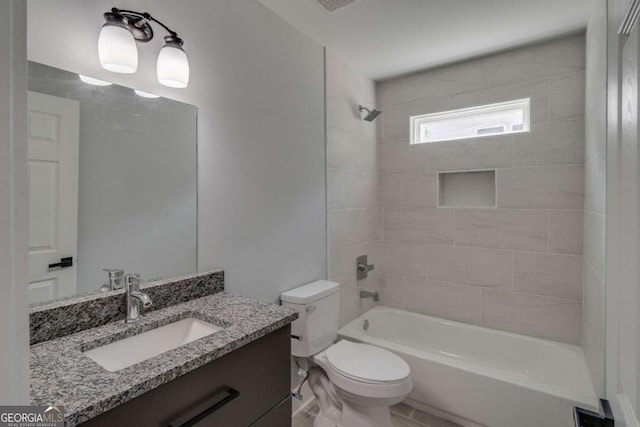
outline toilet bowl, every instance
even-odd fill
[[[409,366],[403,359],[387,350],[372,345],[356,343],[344,340],[334,343],[337,336],[339,305],[339,287],[337,283],[326,281],[318,281],[281,294],[282,304],[297,310],[300,317],[292,323],[292,355],[307,362],[309,373],[308,382],[318,402],[320,410],[314,422],[314,427],[391,427],[389,406],[400,402],[408,395],[412,388]]]
[[[313,371],[310,375],[326,375],[332,387],[328,387],[326,382],[314,382],[317,387],[311,386],[315,395],[334,393],[334,400],[341,403],[341,418],[338,423],[327,424],[323,421],[327,412],[335,413],[336,407],[323,408],[323,402],[319,400],[320,410],[314,427],[324,427],[328,425],[350,427],[387,427],[391,426],[389,407],[402,401],[412,389],[409,367],[403,359],[388,351],[374,346],[349,342],[343,340],[333,345],[324,351],[312,357],[311,362],[320,367],[323,371]],[[324,390],[317,390],[322,386]]]

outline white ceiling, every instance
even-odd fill
[[[436,66],[576,31],[586,27],[591,0],[363,0],[332,13],[327,12],[316,0],[258,0],[298,29],[319,43],[336,52],[370,77],[377,80],[412,71]]]

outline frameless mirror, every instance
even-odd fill
[[[189,274],[197,272],[197,158],[196,107],[169,99],[157,97],[117,85],[98,86],[99,81],[81,80],[78,74],[30,61],[28,75],[28,152],[30,191],[29,243],[30,303],[37,303],[107,289],[110,275],[112,284],[119,286],[119,270],[129,273],[140,273],[145,280]]]

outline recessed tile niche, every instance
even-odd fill
[[[439,197],[438,207],[491,208],[496,208],[496,193],[495,170],[485,170],[483,171],[443,172],[438,173]]]

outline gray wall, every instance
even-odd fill
[[[597,1],[587,29],[586,45],[587,49],[586,94],[585,198],[584,235],[584,287],[582,344],[596,391],[600,396],[604,396],[605,365],[605,264],[606,180],[607,100],[607,22],[606,1]]]
[[[184,39],[191,66],[191,79],[188,89],[176,90],[158,85],[155,75],[155,62],[162,43],[162,36],[150,44],[139,46],[139,69],[135,75],[118,75],[101,69],[97,56],[97,37],[103,21],[102,14],[114,5],[104,0],[30,0],[29,5],[29,58],[34,61],[108,80],[198,106],[198,209],[198,267],[201,271],[219,268],[226,270],[228,291],[274,302],[282,291],[326,276],[326,240],[323,51],[321,47],[291,27],[265,7],[252,0],[240,0],[231,2],[126,0],[117,5],[122,8],[150,11],[164,21]],[[69,10],[73,10],[74,25],[56,25],[67,18]]]
[[[348,65],[333,52],[327,49],[327,86],[326,90],[327,108],[327,174],[329,279],[341,284],[341,304],[340,325],[344,324],[373,306],[371,300],[361,300],[358,294],[361,289],[377,289],[377,269],[366,280],[356,281],[356,258],[361,255],[368,255],[368,262],[380,268],[378,255],[381,236],[381,217],[377,202],[377,178],[376,123],[363,121],[357,105],[361,104],[370,108],[375,105],[375,90],[373,81]]]
[[[29,404],[29,348],[27,284],[28,280],[27,259],[28,231],[28,192],[26,130],[26,89],[27,85],[26,54],[26,8],[23,0],[0,0],[0,237],[0,270],[2,277],[0,284],[0,342],[0,404]]]
[[[379,204],[384,210],[384,240],[381,245],[380,288],[383,304],[454,320],[575,344],[581,341],[582,303],[584,176],[584,132],[585,38],[580,34],[440,68],[403,76],[381,82],[377,86],[377,101],[383,112],[379,137]],[[531,97],[531,132],[479,139],[415,145],[409,145],[409,116],[517,99]],[[437,172],[475,169],[496,169],[497,209],[437,208]]]

